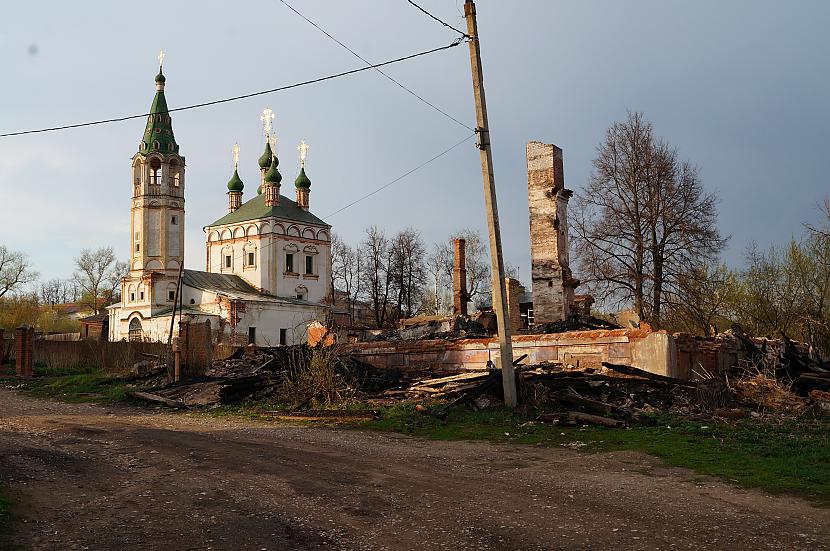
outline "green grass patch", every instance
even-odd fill
[[[79,367],[50,371],[45,368],[37,368],[33,379],[16,379],[7,381],[18,385],[31,394],[40,397],[55,398],[63,401],[76,403],[83,402],[95,402],[108,403],[126,401],[130,400],[128,393],[130,389],[127,383],[100,370]]]
[[[398,432],[420,437],[442,440],[480,440],[567,447],[587,452],[605,452],[621,450],[636,450],[659,457],[671,466],[690,468],[702,474],[717,476],[742,486],[760,488],[773,493],[790,493],[807,497],[830,506],[830,420],[783,420],[774,423],[768,420],[747,419],[731,424],[706,421],[688,421],[669,416],[661,417],[657,426],[614,429],[599,427],[561,427],[538,423],[506,410],[474,411],[462,408],[452,409],[445,423],[434,417],[416,412],[412,403],[388,408],[381,419],[363,424],[367,428]]]

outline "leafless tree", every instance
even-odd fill
[[[675,288],[682,274],[688,274],[703,263],[713,260],[726,242],[717,229],[716,195],[705,193],[697,168],[679,158],[676,150],[654,135],[652,125],[639,113],[629,113],[627,120],[613,124],[597,149],[593,172],[587,186],[576,198],[571,219],[581,277],[601,299],[619,304],[632,302],[637,314],[659,328],[666,293]]]
[[[116,276],[119,263],[117,262],[112,247],[103,247],[94,251],[90,249],[83,249],[79,257],[75,258],[76,269],[75,274],[75,280],[81,290],[81,303],[89,307],[96,314],[100,313],[101,299],[112,298],[105,296],[112,288],[111,283]]]
[[[377,328],[383,328],[386,322],[392,281],[390,277],[389,270],[391,251],[389,240],[382,230],[373,225],[366,230],[366,235],[361,248],[364,252],[366,258],[362,268],[363,286],[371,304]]]
[[[353,248],[343,242],[338,235],[334,234],[332,241],[332,289],[339,290],[345,293],[346,305],[352,325],[355,321],[355,304],[361,292],[361,255],[359,249]],[[334,298],[332,304],[334,305]]]
[[[447,286],[451,286],[452,279],[447,273],[447,266],[452,264],[452,251],[445,245],[447,243],[433,244],[432,252],[426,259],[425,265],[426,275],[429,282],[429,290],[425,298],[424,304],[421,309],[433,315],[438,315],[449,313],[447,307],[451,302],[448,298]]]
[[[53,306],[67,301],[62,300],[65,296],[65,290],[66,286],[64,281],[58,278],[54,278],[47,281],[41,281],[38,286],[39,297],[41,302],[44,306]]]
[[[10,292],[14,292],[24,285],[35,280],[38,274],[30,269],[28,258],[25,253],[10,251],[4,245],[0,245],[0,298]]]
[[[395,313],[398,319],[411,317],[419,304],[424,286],[426,269],[424,259],[426,252],[426,248],[419,232],[412,227],[408,227],[397,234],[390,240],[390,262],[388,268],[389,275],[396,297]]]

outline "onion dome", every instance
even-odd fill
[[[273,156],[272,150],[270,144],[266,141],[265,149],[261,157],[259,158],[258,163],[260,168],[267,169],[271,164],[271,160]]]
[[[302,166],[299,174],[295,181],[295,187],[299,189],[309,189],[311,186],[311,181],[307,176],[303,167]]]
[[[227,185],[229,191],[234,192],[242,192],[244,188],[244,184],[238,174],[238,170],[235,170],[233,176],[229,181]]]
[[[278,170],[278,166],[279,162],[276,156],[273,156],[270,162],[270,167],[265,175],[265,182],[273,184],[281,184],[282,176]]]
[[[165,83],[166,79],[162,72],[161,73],[161,69],[158,74],[155,78],[155,82],[160,84]]]

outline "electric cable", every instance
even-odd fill
[[[449,119],[469,130],[474,132],[474,129],[429,101],[385,72],[375,67],[375,70],[383,76],[420,101]],[[332,35],[316,23],[300,12],[285,0],[277,0],[297,15],[360,60],[369,65],[373,64],[347,45]]]
[[[407,2],[422,12],[426,15],[442,25],[458,33],[465,39],[469,40],[471,37],[466,33],[460,30],[445,22],[439,18],[432,14],[416,3],[412,0],[407,0]]]
[[[169,109],[163,113],[170,113],[202,108],[296,88],[342,77],[424,56],[452,48],[464,41],[460,38],[447,45],[431,49],[360,68],[350,70],[275,88],[256,92]],[[64,130],[126,121],[149,116],[151,112],[142,114],[132,115],[46,128],[4,133],[0,134],[0,138]]]

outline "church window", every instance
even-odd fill
[[[230,255],[225,255],[225,268],[231,268],[232,266],[232,256]]]
[[[314,260],[313,256],[309,255],[308,254],[305,258],[305,274],[310,275],[314,273],[313,267],[314,264],[313,260]]]
[[[285,271],[288,273],[293,273],[294,271],[294,257],[293,253],[287,253],[286,256],[285,267]]]
[[[139,298],[142,302],[144,299],[144,293],[142,290],[139,294]]]
[[[304,299],[302,298],[304,298],[302,294],[297,294],[296,297],[297,299],[302,300]]]
[[[152,158],[150,165],[150,185],[159,185],[161,182],[161,164],[158,158]],[[157,141],[154,146],[156,147],[158,146]]]
[[[140,252],[140,245],[141,244],[137,243],[135,245],[135,251],[136,253]]]
[[[172,215],[171,220],[171,224],[173,225],[177,225],[177,217],[176,215]]]
[[[247,255],[248,263],[247,261],[248,266],[254,266],[255,262],[255,253],[253,252],[248,252]]]
[[[135,293],[133,292],[131,293],[130,294],[130,302],[135,302]]]

